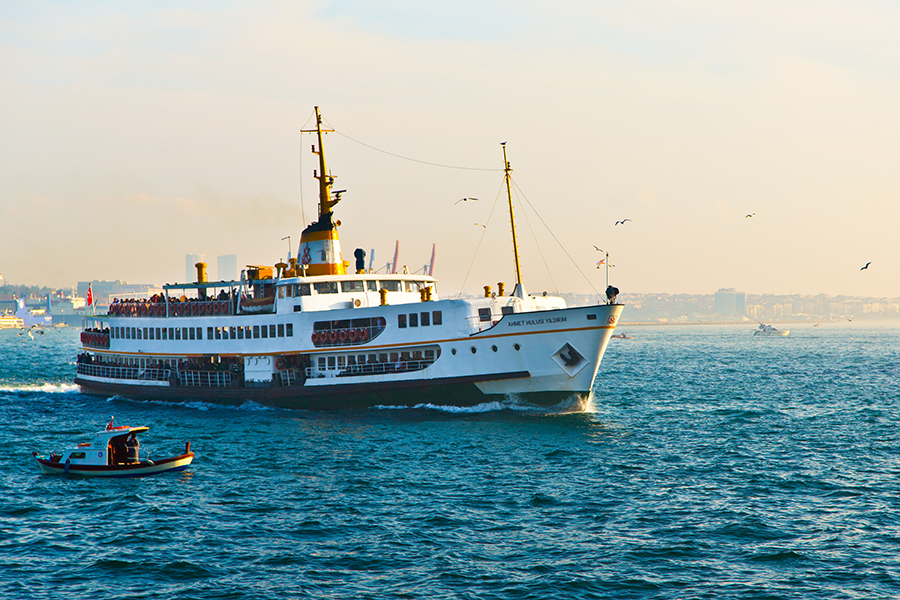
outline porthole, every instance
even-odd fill
[[[452,348],[451,350],[451,354],[454,355],[456,355],[457,351],[455,348]]]
[[[498,349],[496,345],[492,345],[491,348],[493,352],[497,352],[498,350]]]
[[[473,355],[474,354],[477,352],[477,351],[476,347],[472,346],[470,349]]]
[[[515,345],[514,343],[514,349],[517,351],[519,351],[521,347],[520,346],[517,342]]]

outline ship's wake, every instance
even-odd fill
[[[78,391],[78,386],[75,384],[59,384],[45,383],[43,384],[30,384],[16,385],[0,386],[0,393],[65,393],[73,393]]]

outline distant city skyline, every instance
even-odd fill
[[[900,183],[894,162],[900,151],[900,55],[895,51],[900,5],[871,0],[785,3],[766,0],[618,3],[455,3],[450,7],[399,0],[381,2],[140,4],[124,3],[5,3],[0,10],[3,45],[0,154],[0,264],[8,281],[60,287],[88,279],[169,282],[180,279],[185,253],[237,254],[245,264],[274,264],[284,256],[288,235],[295,256],[302,228],[316,217],[313,136],[300,134],[318,104],[330,128],[324,143],[329,170],[345,194],[336,208],[344,260],[358,247],[386,262],[400,239],[400,264],[419,270],[437,244],[436,276],[445,295],[515,278],[503,183],[501,142],[506,142],[513,173],[517,224],[526,291],[603,292],[606,279],[595,246],[610,254],[610,281],[623,292],[711,293],[721,287],[770,293],[818,293],[900,297],[900,260],[893,241],[900,216]]]

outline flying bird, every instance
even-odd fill
[[[477,198],[469,197],[465,197],[455,202],[454,205],[459,204],[457,203],[468,201],[478,201],[478,199]]]
[[[592,246],[594,247],[596,251],[602,252],[604,251],[595,245]]]
[[[751,213],[746,215],[745,214],[745,218],[750,218],[756,215],[754,214],[756,213]]]
[[[871,261],[868,262],[864,265],[866,266],[861,267],[860,270],[864,270],[868,269],[868,268],[871,263]]]
[[[626,219],[628,218],[619,221],[616,221],[615,225],[623,224],[626,222],[631,221],[631,219]]]
[[[486,228],[486,225],[485,225],[478,223],[473,223],[477,226],[484,228]]]

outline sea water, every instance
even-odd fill
[[[0,598],[128,599],[445,598],[548,599],[599,598],[884,598],[900,596],[900,355],[900,324],[855,323],[792,325],[789,338],[754,338],[751,325],[642,327],[629,330],[634,340],[612,340],[596,382],[592,413],[558,414],[498,401],[467,409],[447,405],[332,412],[273,410],[250,403],[234,409],[201,403],[180,405],[83,395],[72,385],[78,330],[53,330],[30,337],[14,330],[0,333]],[[89,438],[114,416],[116,424],[148,425],[140,448],[152,458],[177,454],[189,440],[197,456],[189,470],[140,479],[111,480],[41,475],[30,451],[58,450]]]

